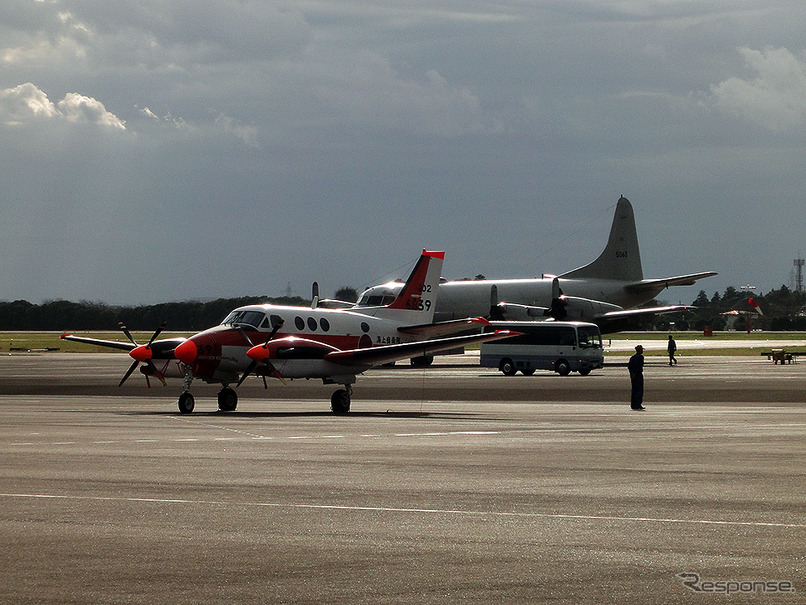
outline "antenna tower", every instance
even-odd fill
[[[803,258],[794,259],[795,275],[795,290],[798,292],[803,292],[803,267],[806,262]]]

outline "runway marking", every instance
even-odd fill
[[[703,519],[684,519],[657,517],[631,517],[625,516],[516,512],[390,507],[353,506],[345,505],[322,505],[297,503],[241,502],[171,498],[120,497],[104,496],[88,496],[45,494],[0,493],[0,498],[14,498],[87,501],[201,505],[208,506],[234,506],[341,511],[436,514],[477,517],[526,518],[538,518],[564,520],[601,521],[617,521],[643,523],[707,525],[739,527],[806,529],[806,523],[794,523],[747,521],[734,521]]]

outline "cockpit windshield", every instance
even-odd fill
[[[370,307],[385,306],[391,304],[396,298],[396,294],[388,289],[370,288],[362,293],[355,306],[364,307]]]
[[[261,311],[237,309],[227,316],[222,323],[222,325],[247,325],[258,329],[262,324],[267,323],[267,316]]]

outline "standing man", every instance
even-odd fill
[[[667,351],[669,356],[669,364],[670,366],[678,364],[674,355],[677,348],[676,343],[670,333],[667,347]]]
[[[643,348],[641,344],[635,347],[636,353],[628,359],[628,366],[631,382],[631,410],[645,410],[646,408],[642,405],[644,388],[644,382],[643,371],[644,363]]]

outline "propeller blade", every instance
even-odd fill
[[[134,371],[139,363],[146,363],[150,371],[167,387],[167,384],[162,373],[156,367],[151,360],[150,346],[164,330],[167,324],[163,322],[151,337],[146,345],[139,345],[123,322],[119,322],[119,328],[136,347],[129,355],[136,359],[129,368],[120,382],[118,386],[122,386]],[[149,389],[150,385],[149,375],[144,373],[147,383]]]
[[[497,286],[494,283],[491,287],[490,298],[490,302],[489,319],[494,320],[503,320],[504,318],[502,305],[499,303],[498,290]]]
[[[244,372],[236,385],[237,389],[253,371],[258,364],[258,360],[253,360]],[[262,346],[266,348],[268,344],[274,337],[283,325],[283,320],[278,318],[272,330],[269,334],[266,341]],[[236,328],[250,345],[254,348],[255,345],[240,325],[235,325]],[[281,376],[268,359],[264,361],[274,375],[284,382]],[[265,384],[265,375],[264,378],[264,386],[268,387]]]
[[[166,322],[162,322],[159,327],[154,333],[151,338],[148,342],[147,346],[150,346],[162,332],[166,327],[167,326]]]
[[[134,339],[132,335],[123,322],[119,322],[119,328],[129,339],[132,343],[139,346],[137,342]]]
[[[131,375],[137,367],[140,362],[136,360],[133,361],[133,362],[118,385],[119,387],[123,385],[125,382]]]
[[[567,316],[566,301],[560,288],[558,277],[554,277],[552,281],[552,298],[550,307],[546,314],[551,317],[557,320],[564,320]]]
[[[253,342],[239,323],[234,326],[237,331],[238,331],[251,347],[255,346]]]
[[[240,387],[245,380],[252,372],[257,365],[258,361],[252,361],[245,371],[236,385],[235,389],[236,388]]]

